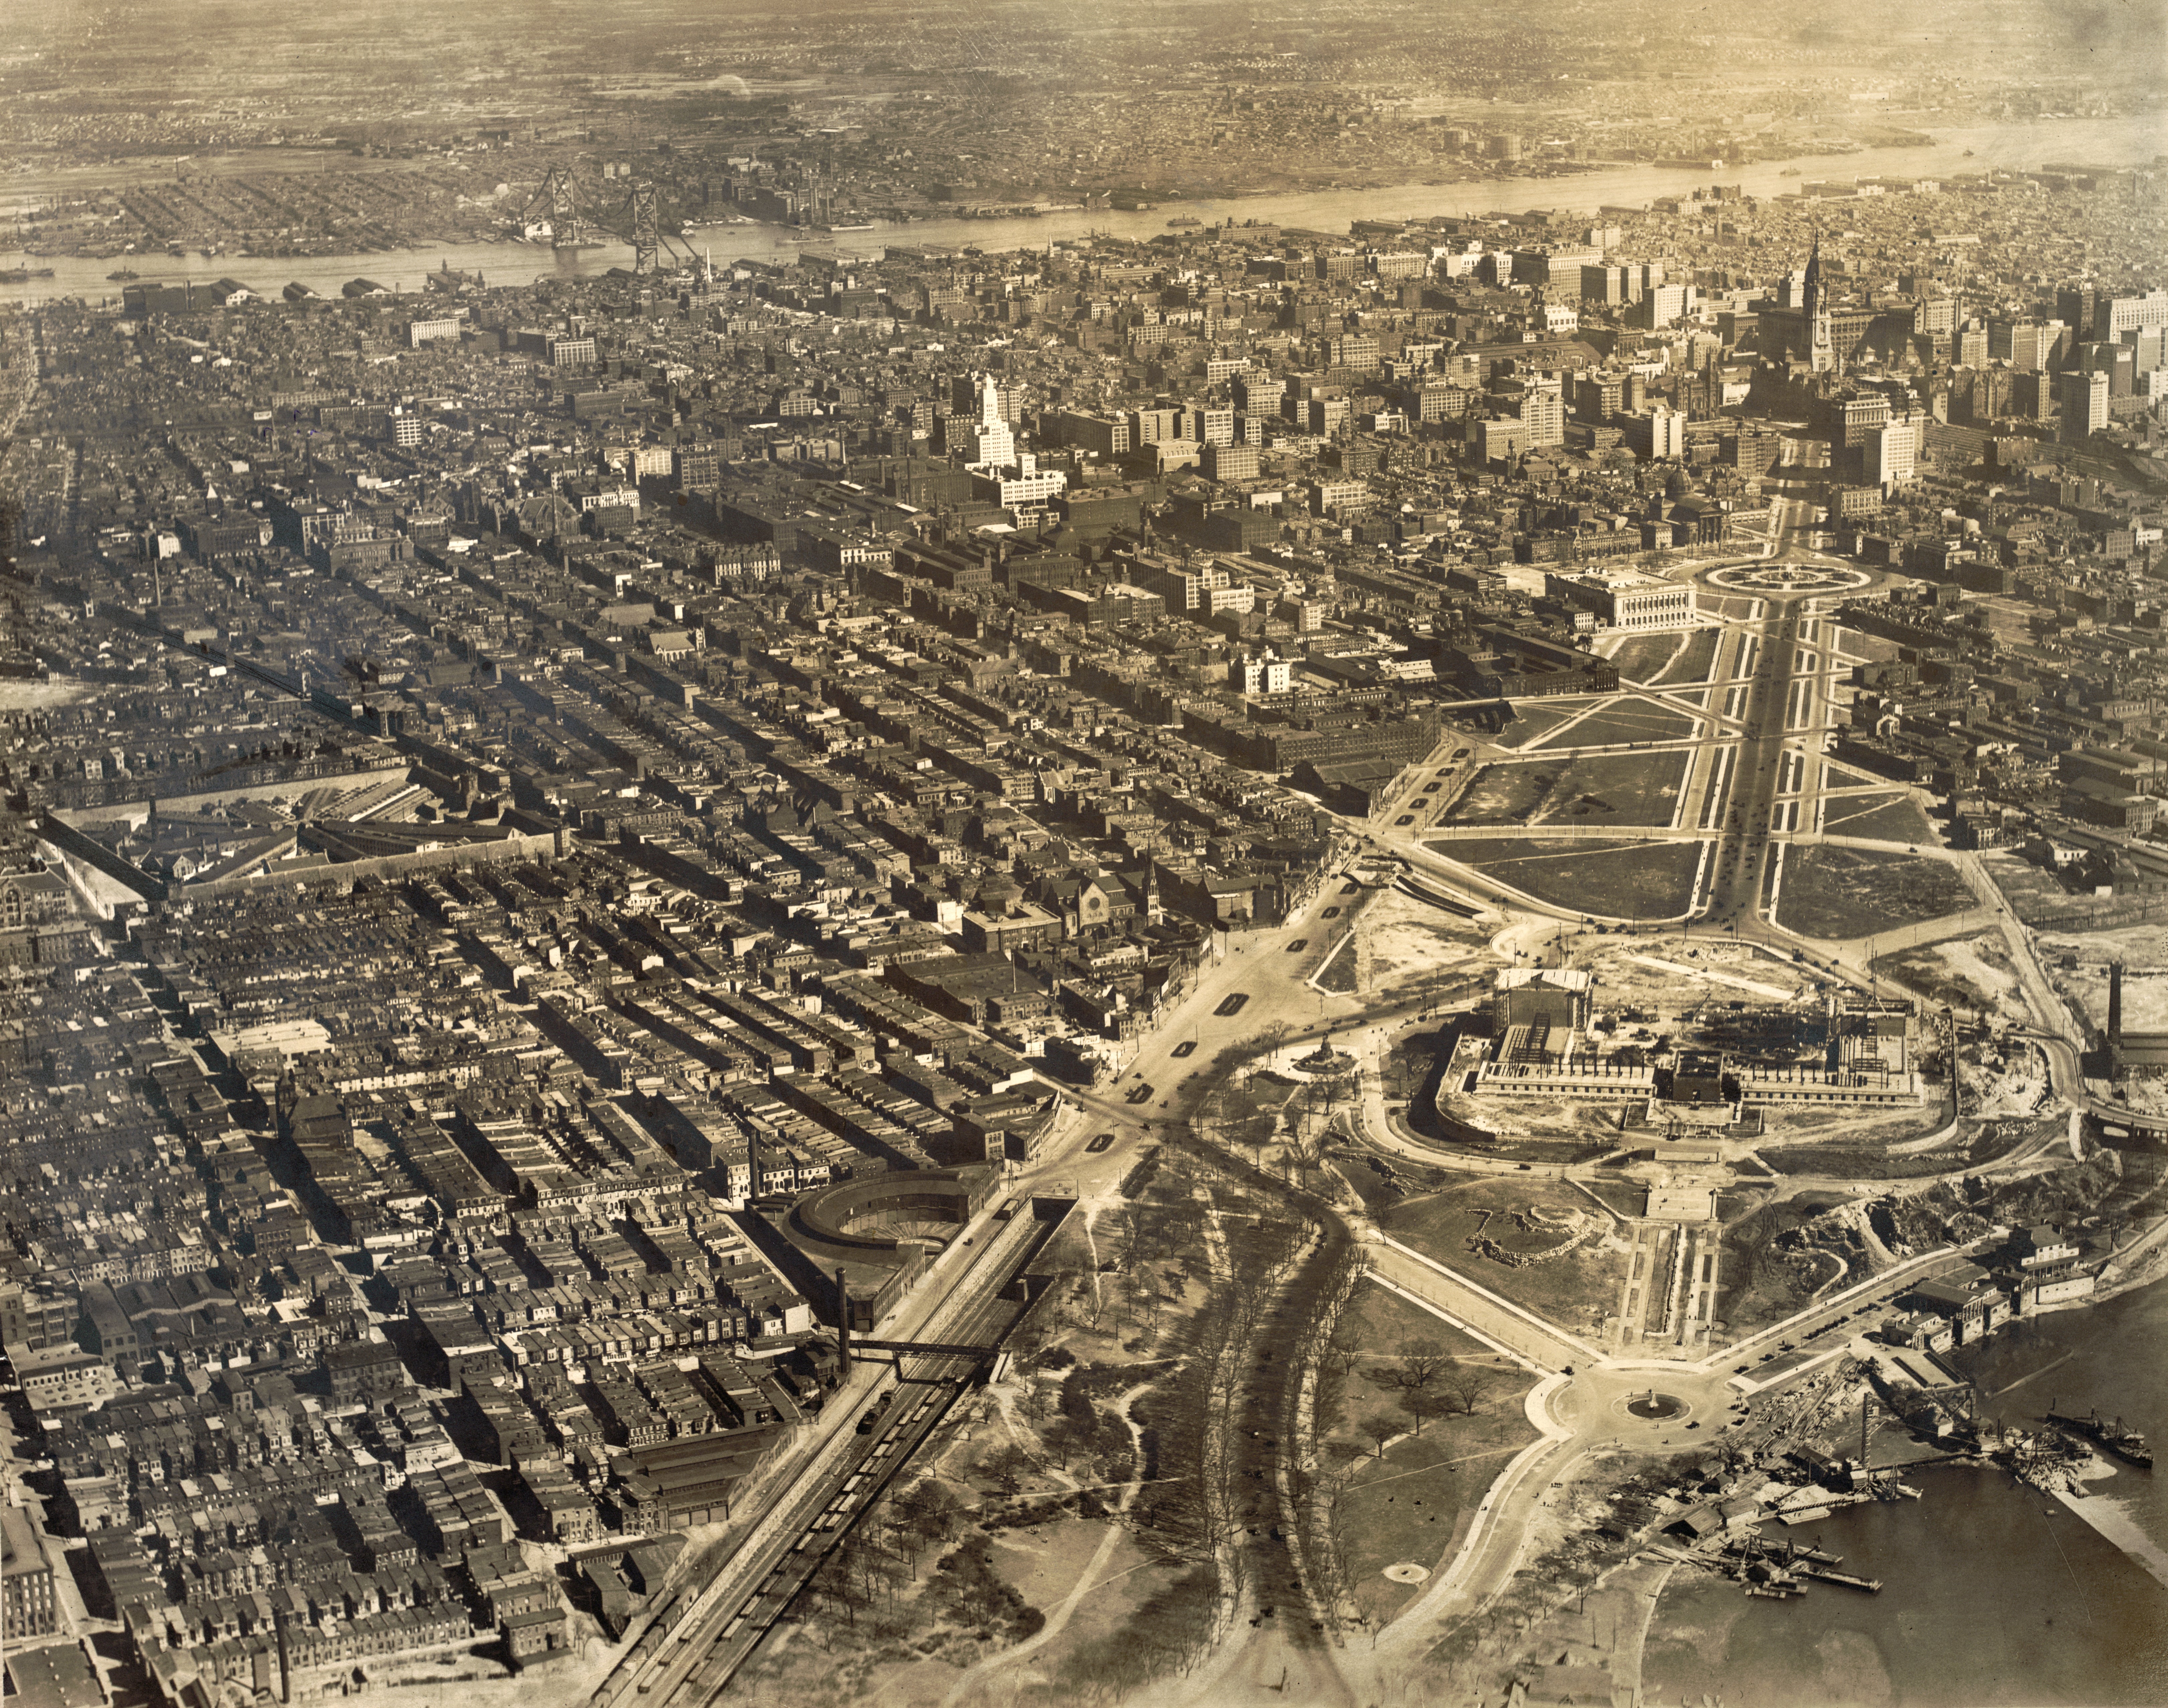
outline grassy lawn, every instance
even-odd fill
[[[1576,1332],[1597,1332],[1614,1303],[1629,1262],[1623,1249],[1613,1249],[1611,1219],[1582,1194],[1564,1182],[1485,1180],[1477,1184],[1405,1201],[1380,1213],[1379,1224],[1395,1238],[1549,1320]],[[1593,1223],[1599,1230],[1565,1255],[1516,1266],[1494,1253],[1530,1257],[1556,1249]],[[1490,1243],[1485,1249],[1469,1249],[1478,1239]]]
[[[1974,905],[1972,895],[1954,868],[1939,861],[1892,853],[1821,846],[1797,850],[1786,862],[1778,904],[1779,920],[1784,926],[1809,936],[1837,939],[1858,937],[1961,911]]]
[[[1690,634],[1686,646],[1671,665],[1655,680],[1663,683],[1694,682],[1707,679],[1714,661],[1720,631],[1714,629],[1703,629]]]
[[[1497,745],[1510,748],[1522,748],[1538,740],[1584,709],[1588,703],[1578,698],[1553,703],[1534,703],[1523,701],[1515,706],[1516,719],[1496,738]]]
[[[1682,637],[1677,634],[1636,634],[1625,638],[1610,657],[1623,680],[1645,683],[1658,679],[1680,649]]]
[[[1356,989],[1358,973],[1354,940],[1351,936],[1343,942],[1331,960],[1315,976],[1316,982],[1326,989],[1340,993],[1352,992]]]
[[[1536,1438],[1521,1406],[1533,1378],[1448,1324],[1381,1287],[1363,1287],[1348,1307],[1348,1320],[1362,1355],[1331,1419],[1319,1417],[1319,1436],[1363,1445],[1363,1456],[1350,1461],[1336,1517],[1339,1543],[1356,1601],[1372,1621],[1387,1620],[1423,1592],[1423,1584],[1403,1585],[1383,1576],[1385,1567],[1406,1562],[1438,1570],[1464,1533],[1490,1482],[1520,1448]],[[1432,1342],[1453,1357],[1495,1373],[1473,1412],[1427,1421],[1418,1436],[1411,1433],[1385,1445],[1379,1457],[1375,1440],[1359,1433],[1366,1419],[1395,1415],[1402,1430],[1412,1431],[1412,1421],[1397,1405],[1401,1394],[1387,1373],[1404,1341]]]
[[[1694,734],[1694,722],[1681,712],[1645,700],[1623,696],[1567,731],[1560,745],[1578,747],[1684,740]]]
[[[1459,825],[1529,825],[1547,821],[1660,826],[1671,823],[1689,756],[1681,751],[1581,757],[1538,758],[1485,767],[1441,821]]]
[[[1963,1164],[1948,1152],[1934,1152],[1909,1156],[1891,1156],[1885,1152],[1816,1146],[1777,1148],[1762,1146],[1756,1152],[1768,1166],[1782,1174],[1825,1176],[1846,1180],[1910,1179],[1949,1172]]]
[[[1609,917],[1669,918],[1685,911],[1702,845],[1693,842],[1548,841],[1528,836],[1437,844],[1437,851],[1542,901]]]
[[[1932,824],[1910,797],[1894,794],[1835,798],[1826,802],[1822,828],[1825,834],[1885,841],[1912,846],[1936,841]]]

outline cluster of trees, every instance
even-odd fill
[[[969,1541],[940,1557],[925,1597],[933,1610],[953,1622],[971,1628],[983,1639],[1013,1643],[1034,1636],[1044,1626],[1044,1613],[1025,1601],[1018,1591],[992,1571],[990,1550],[983,1541]]]
[[[1129,1473],[1134,1443],[1127,1424],[1101,1407],[1096,1390],[1114,1381],[1129,1387],[1130,1379],[1126,1370],[1073,1367],[1058,1386],[1033,1382],[1025,1387],[1019,1408],[1038,1431],[1042,1445],[1065,1472],[1074,1464],[1095,1464],[1106,1481],[1123,1480]]]
[[[846,1536],[816,1573],[810,1586],[815,1600],[832,1616],[826,1624],[855,1631],[864,1618],[876,1636],[901,1636],[916,1622],[898,1599],[904,1585],[917,1579],[920,1561],[928,1550],[953,1541],[965,1523],[960,1501],[938,1480],[927,1479],[879,1502]]]
[[[1384,1445],[1411,1430],[1419,1436],[1427,1424],[1453,1415],[1475,1415],[1495,1385],[1496,1373],[1486,1365],[1453,1357],[1437,1341],[1412,1337],[1399,1343],[1395,1363],[1371,1372],[1371,1380],[1397,1395],[1395,1409],[1375,1413],[1362,1420],[1358,1430],[1374,1443],[1374,1456],[1381,1456]],[[1347,1381],[1365,1356],[1344,1316],[1324,1351],[1323,1373],[1336,1409]],[[1344,1442],[1326,1444],[1326,1451],[1349,1458]],[[1321,1388],[1318,1414],[1330,1415]]]
[[[1284,1227],[1228,1230],[1229,1275],[1214,1279],[1210,1297],[1189,1322],[1185,1358],[1177,1371],[1139,1403],[1136,1410],[1160,1445],[1159,1477],[1140,1505],[1140,1516],[1165,1547],[1188,1555],[1217,1558],[1236,1528],[1250,1521],[1249,1504],[1265,1497],[1257,1479],[1247,1477],[1232,1440],[1245,1411],[1257,1334],[1285,1276],[1301,1254],[1299,1229]]]
[[[1079,1644],[1064,1668],[1061,1683],[1067,1700],[1115,1701],[1168,1674],[1187,1668],[1203,1658],[1211,1642],[1218,1592],[1216,1574],[1210,1564],[1200,1562],[1161,1585],[1118,1629]]]

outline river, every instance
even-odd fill
[[[1927,178],[1990,168],[2035,169],[2050,161],[2114,167],[2149,163],[2162,150],[2160,132],[2139,120],[2069,119],[1936,130],[1931,146],[1772,160],[1727,168],[1637,166],[1552,177],[1487,178],[1358,190],[1283,194],[1169,203],[1151,212],[1075,211],[1019,218],[913,221],[821,239],[782,227],[754,225],[705,227],[692,241],[717,259],[768,259],[832,243],[837,252],[876,254],[889,242],[1007,250],[1103,232],[1138,240],[1161,233],[1176,211],[1209,224],[1231,218],[1343,233],[1353,219],[1418,217],[1549,208],[1581,213],[1605,205],[1636,206],[1720,181],[1764,196],[1781,194],[1808,178]],[[1,264],[51,266],[55,277],[0,286],[0,301],[33,301],[72,294],[93,301],[118,296],[122,287],[105,275],[129,265],[147,279],[205,281],[233,275],[268,297],[294,280],[329,295],[358,276],[410,291],[442,264],[481,273],[492,284],[524,284],[542,275],[591,276],[632,261],[630,247],[613,242],[571,257],[517,243],[467,243],[330,257],[274,258],[145,256],[130,258],[8,257]]]
[[[1818,1583],[1803,1600],[1751,1600],[1730,1582],[1679,1573],[1658,1604],[1642,1675],[1650,1708],[1715,1698],[1761,1708],[1989,1708],[2022,1704],[2054,1708],[2168,1704],[2168,1590],[2064,1506],[1991,1469],[1938,1466],[1906,1472],[1922,1500],[1850,1508],[1794,1533],[1845,1557],[1845,1569],[1884,1581],[1878,1597]],[[2051,1405],[2121,1414],[2158,1440],[2168,1419],[2168,1286],[2150,1286],[2090,1309],[2010,1326],[1961,1362],[1985,1398],[1987,1414],[2013,1424],[2036,1419]],[[2168,1474],[2122,1468],[2090,1490],[2115,1500],[2156,1546],[2168,1546]]]

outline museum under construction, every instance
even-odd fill
[[[1814,1001],[1751,1009],[1736,1004],[1716,1022],[1695,1027],[1692,1041],[1619,1042],[1625,1029],[1646,1018],[1630,1009],[1617,1017],[1596,1013],[1594,975],[1581,968],[1538,966],[1500,971],[1487,1012],[1479,1008],[1464,1021],[1439,1085],[1442,1090],[1481,1097],[1528,1097],[1640,1104],[1650,1126],[1709,1129],[1713,1139],[1761,1106],[1916,1108],[1927,1100],[1917,1063],[1920,1023],[1916,1003],[1840,988]]]

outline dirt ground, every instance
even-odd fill
[[[1972,895],[1956,870],[1941,860],[1820,845],[1793,850],[1785,862],[1777,909],[1781,924],[1807,936],[1830,939],[1854,939],[1962,911],[1974,905]]]
[[[2168,923],[2133,925],[2107,931],[2079,933],[2043,931],[2038,941],[2039,952],[2054,982],[2077,998],[2096,1025],[2104,1025],[2107,1019],[2109,963],[2120,958],[2125,964],[2122,1012],[2125,1027],[2135,1031],[2168,1031]],[[2074,956],[2080,963],[2074,970],[2059,964],[2064,956]]]
[[[1629,1248],[1610,1217],[1566,1182],[1483,1180],[1405,1201],[1380,1216],[1380,1224],[1395,1238],[1554,1322],[1576,1331],[1598,1329],[1625,1276]],[[1516,1265],[1505,1260],[1507,1255],[1541,1260]]]
[[[1989,931],[1974,937],[1927,945],[1877,959],[1874,970],[1933,1003],[1944,1003],[1982,1012],[2006,1012],[2017,998],[2017,979],[2006,945],[1998,932]]]
[[[1755,1008],[1791,1002],[1820,990],[1823,982],[1807,967],[1756,952],[1752,946],[1699,941],[1682,947],[1680,940],[1655,937],[1614,938],[1584,936],[1573,940],[1572,964],[1591,969],[1596,979],[1594,1005],[1598,1013],[1623,1014],[1630,1008],[1650,1016],[1671,1019],[1709,1000],[1716,1007],[1735,998]]]
[[[1440,820],[1453,825],[1535,825],[1544,821],[1661,826],[1671,824],[1686,773],[1687,755],[1670,752],[1531,759],[1485,767]]]
[[[1727,1217],[1722,1237],[1717,1316],[1730,1339],[1736,1341],[1796,1313],[1810,1302],[1816,1290],[1838,1276],[1838,1260],[1847,1263],[1840,1285],[1866,1277],[1863,1248],[1836,1232],[1848,1212],[1833,1212],[1827,1199],[1804,1196],[1775,1203],[1757,1198],[1744,1213]]]
[[[1459,919],[1403,892],[1390,889],[1375,893],[1359,918],[1360,952],[1368,961],[1367,988],[1381,995],[1433,975],[1445,976],[1449,968],[1456,977],[1469,957],[1486,953],[1489,934],[1474,921]],[[1343,950],[1333,963],[1336,971],[1352,970],[1353,951]]]
[[[42,682],[16,679],[0,680],[0,713],[47,709],[78,704],[95,698],[100,691],[98,685],[69,677],[56,677]]]
[[[1433,844],[1436,851],[1538,899],[1612,918],[1667,919],[1684,912],[1703,845],[1693,841],[1639,843],[1503,837]]]

